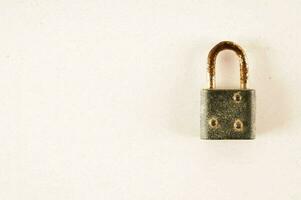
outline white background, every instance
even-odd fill
[[[166,200],[201,200],[268,200],[301,200],[301,103],[300,99],[301,75],[301,1],[262,1],[258,0],[238,1],[215,0],[197,1],[105,0],[101,1],[67,0],[0,0],[0,195],[0,200],[100,200]],[[208,51],[221,40],[232,40],[241,45],[247,53],[250,73],[249,87],[257,90],[257,139],[250,141],[200,141],[200,89],[206,87],[206,62]],[[235,54],[225,51],[218,58],[217,87],[239,87],[239,68]]]

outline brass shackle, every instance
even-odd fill
[[[208,55],[208,66],[209,84],[209,88],[211,89],[215,89],[216,84],[215,75],[215,67],[217,55],[222,51],[225,50],[231,50],[235,52],[239,58],[240,68],[240,89],[247,89],[248,69],[246,61],[246,57],[243,49],[238,45],[230,41],[222,41],[213,47],[210,51]]]

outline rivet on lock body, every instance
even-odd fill
[[[227,41],[223,41],[218,44],[209,52],[208,59],[209,88],[201,90],[201,139],[255,139],[255,90],[251,89],[247,89],[247,85],[248,71],[245,54],[242,48],[233,42]],[[224,50],[233,50],[239,58],[240,66],[240,89],[215,89],[215,66],[217,55]]]

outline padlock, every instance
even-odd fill
[[[208,56],[208,64],[209,88],[201,90],[201,139],[255,139],[255,90],[251,89],[247,89],[248,70],[245,53],[239,45],[229,41],[223,41],[213,47]],[[224,50],[232,50],[237,54],[240,64],[240,89],[215,89],[215,66],[217,55]]]

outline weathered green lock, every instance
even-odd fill
[[[255,90],[251,89],[247,89],[247,85],[248,71],[245,54],[242,48],[233,42],[227,41],[223,41],[213,47],[208,56],[209,89],[203,89],[201,92],[201,139],[255,139]],[[215,89],[215,64],[218,53],[226,49],[232,50],[238,55],[240,64],[240,89]]]

